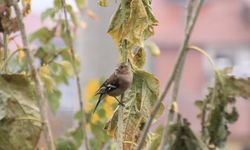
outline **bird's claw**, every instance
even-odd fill
[[[126,107],[124,106],[126,105],[121,102],[120,101],[118,105],[121,105],[119,106]]]

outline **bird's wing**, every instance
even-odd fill
[[[102,99],[103,94],[100,94],[98,101],[94,109],[93,113],[95,113],[96,110]]]
[[[108,92],[108,91],[112,91],[112,90],[117,88],[119,85],[118,78],[116,74],[117,73],[113,73],[100,87],[97,91],[96,94],[96,95],[100,94],[104,94]]]

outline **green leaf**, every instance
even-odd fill
[[[229,123],[233,123],[236,122],[239,116],[238,112],[237,111],[236,107],[233,107],[232,112],[224,114],[227,115],[225,117]]]
[[[75,141],[71,138],[68,138],[64,137],[66,138],[61,138],[57,139],[56,144],[56,149],[59,150],[78,150],[78,146],[77,148]]]
[[[50,108],[53,113],[55,113],[58,109],[60,105],[61,92],[57,89],[54,89],[52,93],[51,92],[47,93],[47,96]]]
[[[71,5],[67,5],[66,8],[66,9],[70,16],[71,20],[75,26],[80,26],[80,22],[78,16],[77,15],[73,10],[73,9]]]
[[[54,4],[55,8],[57,8],[61,9],[62,7],[62,5],[61,0],[54,0]]]
[[[42,123],[38,107],[36,106],[37,102],[34,97],[34,89],[29,80],[27,76],[18,74],[14,74],[10,75],[1,75],[0,78],[0,150],[30,150],[35,149],[37,143],[39,139],[42,128]]]
[[[80,9],[78,10],[83,10],[86,6],[87,5],[87,1],[85,0],[75,0],[75,4],[76,3],[78,8]]]
[[[70,132],[70,134],[73,138],[76,143],[77,147],[80,147],[82,143],[84,137],[83,132],[82,126],[79,126],[79,127]]]
[[[49,8],[45,10],[41,15],[41,20],[43,21],[49,17],[52,18],[54,18],[56,14],[58,11],[58,9],[54,8]]]
[[[51,40],[54,36],[54,32],[55,32],[54,30],[50,30],[46,27],[44,27],[35,32],[31,35],[30,40],[32,42],[37,39],[43,44],[46,44],[51,41]]]
[[[151,143],[149,147],[149,150],[157,150],[159,146],[161,141],[164,128],[162,125],[158,127],[154,132],[156,137],[155,138]]]

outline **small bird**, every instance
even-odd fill
[[[101,101],[103,96],[107,95],[115,97],[119,104],[120,105],[124,106],[124,104],[119,101],[116,97],[122,94],[128,89],[132,82],[133,78],[133,74],[131,70],[130,64],[126,63],[128,62],[122,62],[115,71],[100,87],[96,93],[96,95],[100,94],[99,99],[96,105],[93,114]]]

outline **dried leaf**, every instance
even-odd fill
[[[134,57],[133,55],[130,60],[132,60],[132,64],[139,68],[143,68],[146,62],[146,53],[144,49],[143,48],[139,48],[135,54],[134,53]]]
[[[203,101],[197,101],[196,104],[203,109],[207,110],[205,111],[202,110],[200,115],[205,122],[203,122],[203,127],[207,127],[203,133],[203,138],[207,139],[208,145],[213,145],[216,147],[221,148],[225,147],[225,143],[229,134],[228,127],[226,126],[230,123],[233,123],[237,121],[238,117],[238,113],[234,104],[235,100],[236,102],[237,97],[241,97],[246,99],[250,97],[250,81],[247,79],[238,79],[233,76],[227,75],[231,72],[232,68],[226,68],[220,71],[216,75],[216,79],[213,87],[209,89],[209,93]],[[231,112],[227,112],[229,106],[233,108]]]
[[[1,23],[2,32],[4,32],[8,33],[8,34],[17,32],[19,29],[17,21],[17,19],[15,18],[4,17],[0,19]]]
[[[168,135],[169,139],[169,143],[167,146],[167,150],[204,150],[200,143],[191,129],[190,130],[189,124],[186,119],[182,119],[180,115],[176,123],[170,125],[169,129],[169,133]]]

